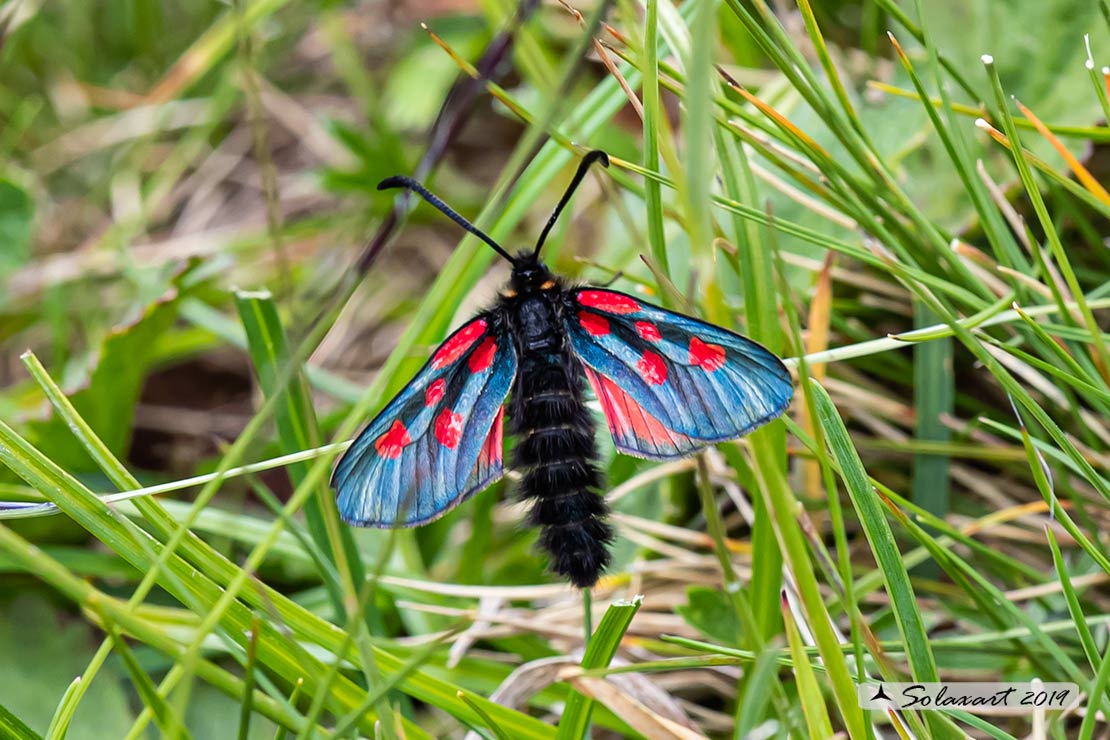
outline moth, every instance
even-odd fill
[[[522,474],[518,494],[532,503],[528,521],[540,529],[539,546],[549,554],[550,569],[581,589],[593,586],[610,561],[608,546],[614,536],[602,490],[595,418],[586,404],[586,385],[598,399],[617,451],[641,458],[666,461],[687,456],[709,445],[741,436],[781,415],[794,395],[790,375],[780,359],[758,343],[721,327],[647,303],[640,298],[599,286],[573,286],[551,272],[539,258],[545,239],[592,163],[610,165],[606,153],[588,152],[534,246],[512,255],[411,178],[399,175],[382,181],[377,189],[404,188],[415,192],[511,263],[512,276],[494,304],[462,325],[437,348],[421,370],[359,435],[337,464],[332,479],[340,514],[349,524],[374,527],[414,527],[433,521],[503,476],[505,402],[508,398],[509,431],[515,438],[512,463]]]

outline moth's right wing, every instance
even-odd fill
[[[587,375],[600,401],[616,444],[622,452],[652,459],[675,459],[717,442],[739,437],[781,415],[794,395],[790,374],[780,359],[756,342],[721,327],[653,305],[632,296],[606,289],[584,288],[568,293],[563,317],[574,352],[587,369]]]

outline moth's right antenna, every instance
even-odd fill
[[[541,249],[549,233],[555,224],[562,211],[583,179],[592,164],[599,161],[605,167],[609,166],[610,162],[606,152],[599,150],[592,150],[584,156],[573,179],[559,202],[540,235],[532,255],[534,259],[538,257]]]

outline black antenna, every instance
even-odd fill
[[[416,193],[464,229],[479,238],[512,264],[516,266],[516,260],[490,237],[459,214],[418,182],[408,176],[398,175],[384,179],[377,186],[378,191],[396,188],[403,188]]]
[[[540,235],[532,255],[536,259],[549,233],[555,224],[560,214],[585,176],[592,163],[599,161],[606,169],[610,164],[609,156],[603,151],[599,150],[592,150],[584,156],[573,179],[559,202]]]

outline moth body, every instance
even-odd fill
[[[569,340],[562,322],[565,296],[561,283],[542,266],[520,256],[521,266],[515,269],[510,289],[503,293],[496,310],[503,316],[514,339],[518,368],[509,403],[510,432],[518,439],[513,454],[513,464],[522,474],[519,496],[532,504],[528,522],[540,529],[539,545],[548,553],[552,570],[580,588],[593,585],[610,560],[607,547],[614,533],[604,519],[609,511],[601,492],[603,478],[597,466],[596,425],[585,403],[585,378],[581,367],[570,351]]]

